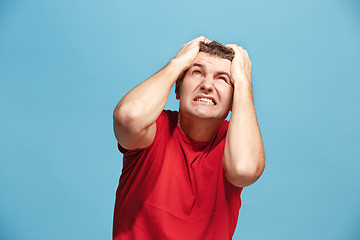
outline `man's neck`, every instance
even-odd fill
[[[210,141],[215,136],[223,121],[207,119],[203,119],[192,117],[183,116],[183,115],[179,113],[178,123],[180,127],[180,128],[186,136],[196,141],[200,141],[205,142]]]

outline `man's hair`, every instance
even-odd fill
[[[227,47],[226,47],[220,43],[219,42],[213,41],[209,43],[204,43],[206,42],[201,41],[200,44],[199,52],[202,52],[217,56],[224,59],[228,59],[228,60],[232,61],[234,57],[234,54],[233,50]],[[181,74],[178,79],[179,82],[181,83],[184,77],[188,70],[187,70]]]
[[[234,57],[234,53],[233,50],[224,46],[218,42],[214,41],[210,42],[211,43],[200,42],[200,52],[204,52],[209,54],[211,55],[215,55],[221,58],[227,59],[231,61],[232,61]]]

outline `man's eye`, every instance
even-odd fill
[[[200,71],[193,71],[193,75],[200,76],[202,75]]]
[[[219,77],[220,80],[222,80],[228,84],[232,86],[233,86],[233,85],[230,79],[229,79],[225,77]]]
[[[219,79],[225,81],[226,83],[230,83],[230,82],[227,78],[223,77],[219,77]]]

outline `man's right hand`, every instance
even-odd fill
[[[113,113],[114,123],[114,129],[115,135],[120,145],[127,149],[145,148],[151,144],[154,139],[156,131],[156,121],[164,108],[170,91],[175,82],[184,71],[187,70],[199,52],[201,41],[210,42],[210,40],[202,36],[192,40],[188,43],[183,45],[177,54],[165,67],[142,83],[138,85],[124,96],[117,105]]]
[[[184,64],[186,69],[189,68],[189,67],[199,52],[200,46],[200,42],[203,42],[208,43],[212,41],[203,36],[200,36],[183,45],[173,60],[175,60],[183,64]]]

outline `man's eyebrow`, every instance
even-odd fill
[[[230,74],[227,72],[225,72],[221,71],[216,73],[219,75],[225,75],[229,78],[230,78]]]
[[[197,67],[204,68],[204,65],[200,63],[195,63],[190,66],[192,67]]]
[[[219,71],[218,73],[217,71],[217,75],[225,75],[230,79],[231,79],[230,76],[231,75],[227,72],[223,71]],[[195,63],[191,65],[190,68],[192,67],[196,67],[205,68],[205,66],[203,64],[199,63]]]

